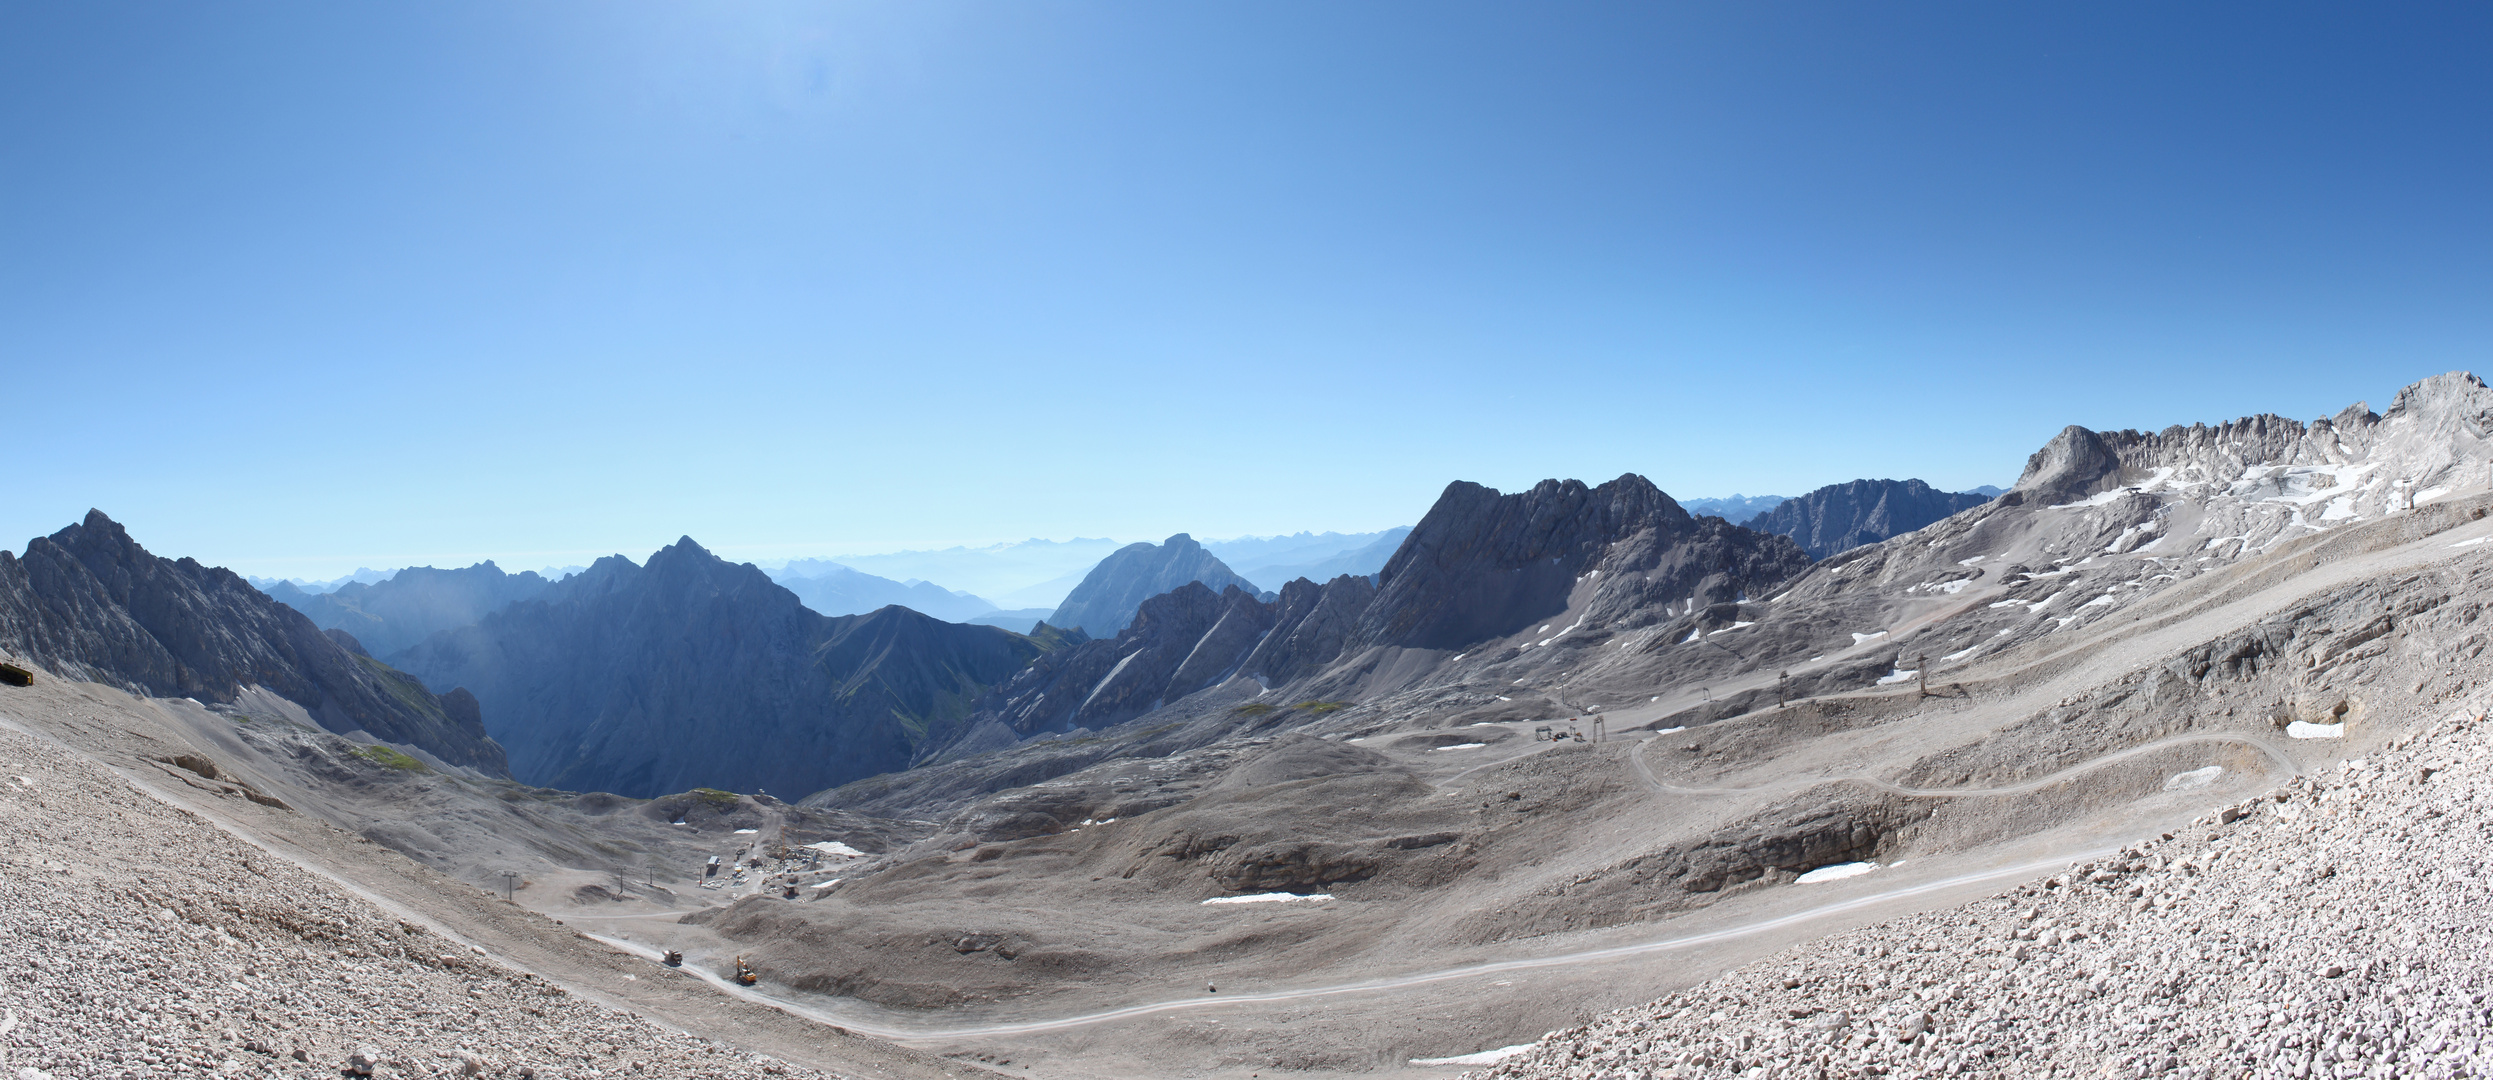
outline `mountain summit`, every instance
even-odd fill
[[[230,570],[153,556],[104,513],[91,509],[82,523],[28,542],[23,560],[0,550],[0,646],[65,676],[115,684],[144,694],[228,705],[256,685],[301,706],[324,727],[417,747],[445,762],[499,775],[508,772],[503,750],[487,734],[463,695],[448,705],[412,678],[331,637],[301,613],[267,596]]]
[[[398,658],[432,685],[469,685],[511,750],[513,774],[533,784],[649,797],[699,786],[798,794],[906,765],[930,725],[967,712],[988,687],[1006,679],[1041,652],[1031,640],[995,627],[951,624],[896,605],[842,618],[819,615],[751,564],[728,564],[686,537],[637,565],[618,554],[466,627],[436,634]]]
[[[1745,522],[1747,528],[1793,537],[1813,559],[1821,559],[1839,552],[1911,532],[1989,500],[1985,494],[1940,492],[1919,479],[1895,480],[1858,479],[1849,483],[1830,485],[1789,500]]]
[[[1232,585],[1252,596],[1258,593],[1256,585],[1236,573],[1189,535],[1179,532],[1160,545],[1134,543],[1118,550],[1099,562],[1046,621],[1053,626],[1081,629],[1094,638],[1112,637],[1131,623],[1144,601],[1177,589],[1190,582],[1200,582],[1215,594]]]

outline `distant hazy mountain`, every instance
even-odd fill
[[[510,751],[514,776],[539,785],[649,797],[699,786],[797,795],[907,765],[930,726],[965,716],[980,698],[1043,651],[1032,639],[994,627],[948,623],[904,607],[887,607],[867,615],[822,616],[750,564],[729,564],[685,538],[639,565],[616,555],[470,626],[437,634],[397,658],[430,684],[469,686]]]
[[[1316,535],[1307,530],[1293,536],[1243,536],[1225,541],[1204,541],[1204,548],[1245,579],[1262,582],[1268,592],[1301,577],[1327,582],[1343,574],[1376,574],[1394,554],[1394,546],[1411,533],[1411,525],[1383,531],[1363,531],[1359,534],[1339,534],[1338,530]]]
[[[901,581],[932,581],[986,598],[1003,608],[1056,607],[1091,567],[1122,545],[1116,540],[1078,537],[1070,541],[1028,540],[979,548],[959,547],[929,551],[906,551],[878,554],[829,556],[830,560],[859,572]]]
[[[354,636],[371,654],[385,657],[401,652],[437,632],[471,624],[506,605],[540,595],[551,583],[536,572],[506,574],[490,560],[463,569],[407,568],[377,583],[351,582],[330,593],[309,593],[286,581],[263,587],[271,596],[303,613],[322,629],[341,629]]]
[[[1783,503],[1789,497],[1781,496],[1745,496],[1736,494],[1726,498],[1692,498],[1675,500],[1691,515],[1720,517],[1734,523],[1744,522]]]
[[[974,595],[949,590],[928,581],[906,583],[866,573],[826,560],[808,559],[790,563],[770,575],[774,581],[797,595],[810,609],[825,615],[858,614],[897,604],[949,622],[964,622],[998,609],[998,605]]]
[[[1035,625],[1042,622],[1054,612],[1052,608],[1026,608],[1022,609],[1007,609],[990,611],[964,621],[974,624],[997,626],[1020,633],[1032,633]]]
[[[1252,596],[1262,591],[1231,569],[1187,534],[1179,533],[1158,546],[1140,542],[1116,550],[1094,567],[1047,620],[1053,626],[1082,629],[1093,638],[1112,637],[1131,622],[1144,600],[1198,581],[1216,592],[1233,584]]]
[[[417,680],[335,640],[305,616],[254,588],[229,570],[155,556],[133,541],[119,524],[92,509],[82,523],[29,542],[22,560],[0,550],[0,648],[61,675],[117,685],[150,695],[229,705],[254,685],[300,705],[323,726],[336,733],[357,732],[422,749],[443,761],[505,775],[504,750],[488,738],[466,694],[430,694]]]
[[[1791,536],[1814,560],[1913,531],[1990,500],[1986,494],[1939,492],[1920,480],[1861,480],[1825,487],[1793,499],[1745,523],[1751,529]]]
[[[1995,498],[2007,490],[1995,485],[1985,484],[1968,490],[1963,494],[1972,494],[1981,495],[1987,498]]]
[[[385,581],[395,574],[397,570],[378,570],[360,567],[353,574],[327,581],[314,581],[303,579],[286,579],[251,577],[245,578],[251,585],[268,592],[281,583],[288,584],[305,593],[322,594],[331,592],[350,584],[373,584]]]
[[[1363,534],[1370,538],[1364,545],[1334,552],[1307,562],[1264,564],[1247,567],[1232,566],[1239,573],[1264,585],[1267,592],[1277,592],[1289,582],[1301,578],[1316,582],[1328,582],[1342,575],[1373,576],[1383,569],[1413,527],[1405,526],[1373,534]]]

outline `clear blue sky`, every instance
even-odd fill
[[[520,567],[646,552],[684,533],[744,559],[1041,537],[1357,531],[1411,522],[1452,478],[1501,486],[1639,471],[1679,494],[1788,493],[1866,475],[2001,485],[2061,425],[2153,427],[2267,411],[2312,418],[2434,372],[2493,366],[2493,9],[2482,5],[1721,3],[1613,4],[267,3],[23,3],[0,7],[0,397],[10,442],[0,540],[15,547],[101,506],[159,552],[292,576],[493,556]]]

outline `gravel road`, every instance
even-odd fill
[[[2493,829],[2493,801],[2485,798],[2493,741],[2479,699],[2410,741],[2227,808],[2180,834],[2134,847],[1967,908],[1917,915],[1835,936],[1737,970],[1693,990],[1553,1034],[1469,1078],[1945,1076],[2437,1077],[2493,1075],[2487,1000],[2493,993],[2493,884],[2485,877],[2484,836]]]

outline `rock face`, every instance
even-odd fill
[[[149,695],[229,704],[255,685],[300,705],[332,732],[364,731],[383,740],[418,747],[446,762],[498,775],[508,774],[503,748],[487,736],[473,709],[446,710],[443,701],[410,677],[329,636],[310,619],[260,592],[230,570],[151,555],[102,512],[91,510],[82,523],[29,542],[23,560],[0,550],[0,646],[62,675],[114,684]]]
[[[841,618],[819,615],[750,564],[727,564],[686,537],[639,566],[616,555],[472,626],[439,633],[401,656],[408,669],[434,685],[468,685],[510,750],[514,776],[539,785],[649,797],[696,787],[798,794],[906,766],[931,727],[967,714],[987,691],[1041,654],[1040,644],[1000,628],[947,623],[899,606]]]
[[[1579,584],[1595,584],[1596,594],[1589,618],[1628,619],[1638,609],[1693,597],[1700,606],[1728,601],[1780,582],[1807,568],[1808,558],[1787,538],[1752,531],[1711,518],[1693,518],[1647,479],[1630,473],[1594,488],[1577,481],[1545,480],[1528,491],[1509,495],[1470,482],[1451,483],[1383,571],[1378,594],[1356,624],[1349,645],[1452,650],[1514,632],[1566,610]],[[1596,584],[1585,576],[1596,570],[1605,578]]]
[[[1788,501],[1744,523],[1749,529],[1792,537],[1814,559],[1911,532],[1989,500],[1985,495],[1936,491],[1921,480],[1860,480],[1824,487]]]
[[[1198,581],[1144,601],[1132,623],[1114,638],[1084,641],[1040,658],[987,696],[976,713],[931,742],[920,761],[992,749],[1037,735],[1107,728],[1237,678],[1251,679],[1260,687],[1277,687],[1317,671],[1340,655],[1352,622],[1376,594],[1365,576],[1345,575],[1322,587],[1303,579],[1290,582],[1276,599],[1267,602],[1234,585],[1215,593]]]
[[[1215,592],[1234,586],[1253,596],[1259,591],[1253,583],[1235,573],[1188,535],[1180,532],[1158,546],[1142,543],[1125,546],[1101,561],[1067,597],[1047,622],[1055,626],[1079,628],[1094,637],[1107,637],[1126,629],[1145,600],[1177,589],[1190,582],[1199,582]]]
[[[551,583],[533,571],[507,575],[490,560],[462,569],[406,568],[387,580],[372,584],[350,583],[329,594],[308,593],[284,581],[269,587],[269,594],[306,615],[320,628],[348,631],[374,656],[389,657],[408,648],[437,632],[469,625],[510,604],[539,596]]]

